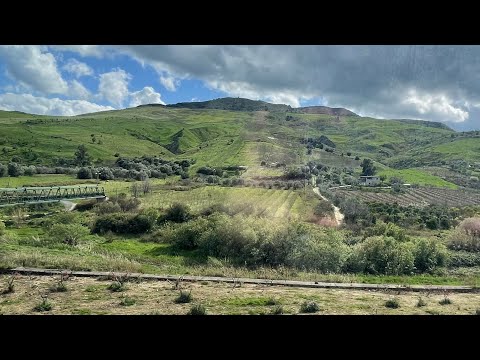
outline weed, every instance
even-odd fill
[[[399,302],[397,298],[392,298],[394,299],[390,299],[385,302],[385,307],[395,309],[400,307],[400,306]]]
[[[416,307],[423,307],[427,305],[427,304],[425,300],[422,300],[424,299],[420,297],[418,300],[418,301],[416,305]]]
[[[265,305],[270,306],[275,305],[279,305],[280,303],[281,302],[273,297],[269,297],[265,303]]]
[[[300,309],[300,313],[315,313],[319,311],[320,311],[320,307],[316,302],[312,301],[306,301],[301,305]]]
[[[442,305],[449,305],[453,303],[453,301],[447,297],[444,297],[443,299],[439,301],[439,304]]]
[[[131,306],[135,304],[136,302],[136,300],[132,298],[128,297],[123,297],[120,303],[121,306]]]
[[[279,305],[277,305],[271,310],[270,314],[275,315],[279,315],[284,314],[284,311],[283,306]]]
[[[53,305],[48,301],[48,297],[45,295],[41,295],[42,299],[42,302],[38,304],[34,307],[34,310],[38,312],[43,312],[50,311],[53,307]]]
[[[191,302],[193,298],[191,294],[191,291],[187,293],[186,291],[182,291],[181,289],[179,296],[175,299],[175,303],[187,303]]]
[[[188,315],[206,315],[206,309],[203,305],[199,304],[194,304],[196,305],[193,305],[187,314]]]

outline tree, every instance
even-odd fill
[[[375,174],[376,170],[376,169],[373,164],[373,161],[369,159],[364,159],[362,162],[361,167],[362,165],[362,176],[371,176]]]
[[[6,166],[2,164],[0,164],[0,177],[3,177],[7,175],[8,173],[8,171],[7,166]]]
[[[145,195],[151,192],[151,184],[149,179],[148,176],[143,180],[142,185],[142,190],[144,195]]]
[[[80,168],[77,174],[77,178],[80,179],[91,179],[92,177],[92,172],[90,168],[83,167],[81,168]]]
[[[89,154],[87,152],[86,146],[82,144],[83,145],[79,145],[76,152],[75,153],[75,163],[80,166],[90,165],[91,161]]]
[[[24,172],[22,166],[14,162],[12,162],[8,164],[8,174],[12,177],[17,177],[23,175]]]

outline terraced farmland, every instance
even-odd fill
[[[247,215],[297,219],[300,220],[310,220],[313,216],[313,208],[318,203],[318,199],[312,191],[271,189],[247,187],[237,188],[209,186],[199,188],[186,191],[175,191],[159,189],[154,191],[151,195],[141,199],[143,207],[161,207],[165,208],[172,204],[177,202],[188,205],[193,212],[198,212],[210,206],[217,204],[221,204],[230,209],[235,213],[241,213]]]
[[[393,194],[387,190],[380,192],[356,190],[351,190],[339,189],[334,192],[342,194],[348,197],[354,197],[365,202],[396,203],[402,206],[426,206],[431,204],[438,205],[444,205],[452,207],[475,205],[480,205],[480,192],[469,191],[465,190],[457,190],[445,188],[431,188],[421,187],[423,188],[407,189],[405,193],[399,194]]]

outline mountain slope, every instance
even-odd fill
[[[83,143],[97,164],[112,164],[119,155],[130,157],[146,155],[157,155],[168,159],[179,158],[189,158],[197,161],[193,169],[203,166],[245,165],[261,171],[260,162],[300,165],[310,160],[316,160],[332,166],[358,168],[360,162],[354,158],[371,158],[386,168],[405,169],[423,166],[440,166],[460,160],[471,162],[480,162],[480,140],[472,133],[458,133],[441,124],[428,122],[404,120],[383,120],[364,117],[297,112],[285,105],[278,105],[242,99],[227,98],[201,103],[204,107],[229,106],[234,110],[207,108],[187,108],[179,106],[148,106],[67,117],[40,116],[0,111],[0,162],[5,164],[11,161],[27,164],[61,165],[63,160],[73,159],[76,148]],[[316,148],[308,155],[305,139],[320,140],[324,143],[334,142],[335,148],[332,154]],[[243,108],[261,109],[240,111]],[[264,105],[274,110],[265,111]],[[468,151],[462,151],[463,147],[468,145]]]

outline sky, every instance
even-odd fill
[[[0,45],[0,110],[13,110],[36,114],[71,115],[131,107],[149,103],[170,104],[180,102],[201,101],[230,96],[287,104],[293,107],[320,105],[346,108],[360,115],[391,119],[418,119],[442,122],[457,130],[480,130],[480,46],[356,45],[251,45],[195,45],[191,46],[183,45]]]

